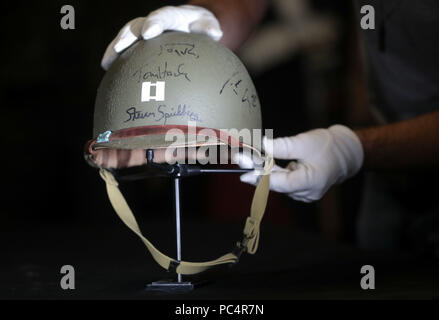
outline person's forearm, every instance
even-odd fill
[[[211,11],[219,21],[224,34],[220,42],[222,43],[231,49],[234,50],[241,46],[253,30],[262,19],[271,0],[191,0],[188,4],[201,6]]]
[[[439,110],[431,113],[405,121],[397,122],[397,123],[366,129],[356,130],[355,132],[359,138],[363,146],[364,152],[364,167],[367,169],[404,169],[415,168],[421,166],[434,167],[438,168],[439,164]]]

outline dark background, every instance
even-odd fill
[[[5,249],[0,268],[0,298],[134,297],[133,288],[159,278],[163,275],[140,243],[122,224],[112,210],[97,171],[86,164],[83,157],[84,143],[91,138],[95,92],[104,73],[99,64],[106,47],[126,22],[163,5],[163,1],[69,1],[75,9],[75,30],[63,30],[60,26],[62,1],[31,2],[14,1],[1,4],[2,35],[0,105],[2,160],[2,205],[0,213],[1,246]],[[361,175],[327,198],[316,204],[297,203],[282,195],[271,193],[262,233],[261,254],[246,259],[247,263],[225,283],[222,293],[226,296],[238,284],[243,295],[234,292],[236,297],[263,297],[310,297],[324,286],[322,298],[349,297],[340,292],[334,295],[330,292],[344,280],[342,269],[349,273],[349,290],[358,290],[359,268],[365,261],[363,256],[355,251],[355,220],[361,183]],[[264,127],[275,128],[274,136],[286,136],[347,119],[344,109],[348,102],[348,77],[351,71],[352,26],[353,16],[350,1],[327,2],[314,0],[315,11],[331,14],[340,26],[338,40],[330,53],[335,56],[333,63],[317,73],[326,86],[325,97],[327,112],[324,118],[312,117],[306,110],[310,98],[306,94],[309,74],[306,53],[299,53],[272,69],[254,77],[262,107]],[[230,249],[238,238],[249,208],[253,189],[240,183],[237,176],[227,177],[198,177],[182,181],[184,253],[187,260],[213,258]],[[164,178],[123,184],[121,187],[145,232],[166,252],[173,255],[172,183]],[[65,264],[79,265],[79,279],[85,284],[79,294],[69,296],[59,290],[59,267]],[[264,286],[245,289],[246,284],[238,281],[248,275],[260,278],[255,262],[266,275],[274,275],[278,285],[265,284],[272,289],[258,296]],[[289,92],[294,101],[294,106],[285,106],[280,91]],[[306,273],[309,282],[292,278],[290,270]],[[295,267],[291,269],[282,261],[289,251],[300,253],[289,257]],[[270,261],[277,261],[284,272],[270,271]],[[298,75],[288,81],[278,81],[286,72]],[[285,290],[281,283],[296,287],[298,280],[301,291]],[[271,10],[265,19],[266,24],[276,18]],[[386,258],[384,265],[392,273],[391,258]],[[170,5],[182,5],[183,1],[165,1]],[[349,260],[343,269],[339,265],[343,259]],[[331,270],[329,275],[320,274],[327,267]],[[277,240],[276,235],[284,237],[282,243]],[[380,261],[381,255],[368,261]],[[269,252],[277,252],[269,258]]]

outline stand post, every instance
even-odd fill
[[[175,206],[176,228],[176,235],[177,255],[177,259],[180,263],[181,259],[181,234],[180,213],[180,181],[178,177],[174,177],[174,196]],[[178,279],[178,282],[181,283],[182,281],[182,275],[178,273],[177,275]]]
[[[190,282],[183,282],[181,274],[177,273],[177,282],[171,280],[171,281],[166,280],[154,282],[147,285],[147,291],[159,291],[169,293],[182,293],[190,291],[194,289],[194,285]],[[174,206],[176,222],[176,235],[177,255],[177,259],[179,263],[181,260],[181,236],[180,197],[180,179],[178,176],[174,176]]]

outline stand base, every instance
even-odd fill
[[[149,291],[159,291],[169,293],[183,293],[191,291],[194,289],[194,285],[190,282],[182,282],[162,281],[157,281],[147,285],[146,290]]]

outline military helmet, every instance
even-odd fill
[[[95,106],[93,135],[95,139],[90,145],[94,151],[101,148],[131,149],[140,148],[161,148],[169,146],[172,142],[165,139],[166,132],[171,128],[180,128],[184,131],[189,122],[195,123],[198,129],[207,128],[213,129],[217,133],[218,143],[225,143],[220,138],[220,130],[234,128],[235,133],[239,133],[241,129],[261,129],[261,114],[259,100],[253,83],[244,65],[229,49],[205,35],[176,32],[167,32],[156,38],[146,41],[139,41],[123,52],[106,73],[98,89]],[[186,145],[195,145],[195,137],[186,135]],[[233,131],[229,139],[240,139]]]
[[[168,257],[159,251],[143,236],[129,207],[118,187],[118,181],[112,169],[101,164],[97,165],[95,159],[96,152],[105,149],[163,149],[175,144],[173,140],[167,140],[166,133],[172,129],[179,129],[184,139],[180,147],[199,146],[204,140],[199,142],[198,137],[203,129],[209,129],[214,139],[214,144],[233,145],[254,150],[260,153],[260,149],[241,139],[239,132],[243,129],[261,129],[261,114],[259,100],[253,83],[244,65],[230,50],[205,35],[177,32],[167,32],[157,37],[146,41],[139,41],[122,53],[105,74],[98,89],[95,106],[93,137],[86,145],[85,155],[88,163],[99,167],[101,176],[106,183],[107,192],[114,209],[125,224],[141,238],[157,263],[167,270],[174,268],[179,274],[195,274],[216,265],[237,262],[241,251],[253,253],[257,250],[259,235],[259,225],[264,212],[269,191],[269,172],[273,165],[272,159],[265,159],[265,170],[255,191],[251,208],[251,213],[246,222],[243,241],[239,242],[238,250],[212,261],[195,263],[176,260]],[[195,124],[196,129],[193,133],[190,128]],[[223,132],[232,128],[237,130]]]

